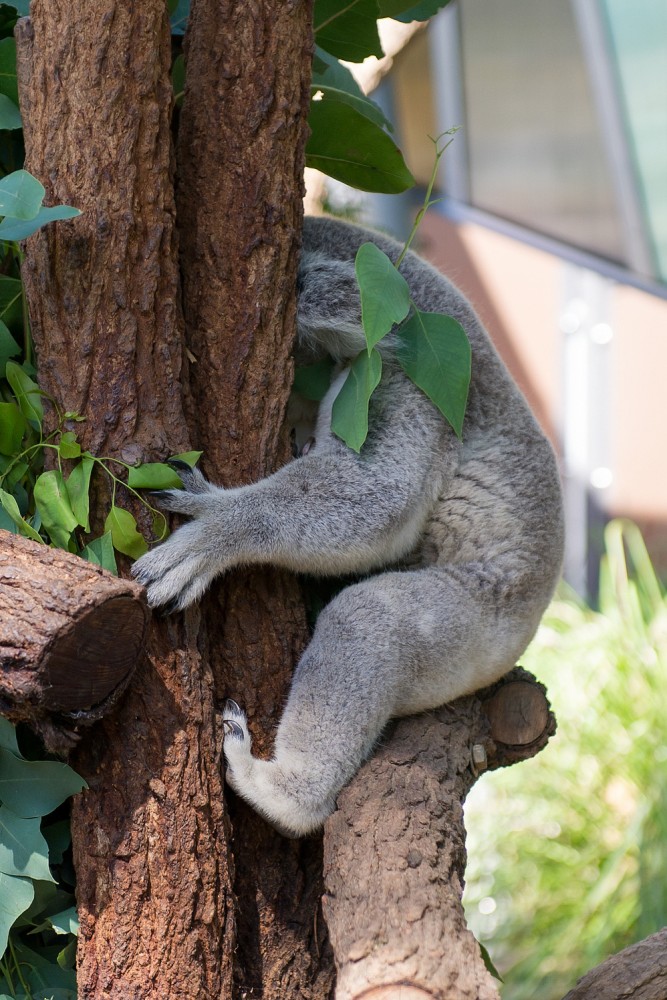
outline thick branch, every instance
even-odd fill
[[[325,912],[338,969],[336,1000],[394,1000],[400,997],[458,1000],[498,1000],[497,988],[483,963],[477,943],[466,927],[461,901],[466,856],[462,803],[481,769],[520,754],[521,740],[531,735],[530,747],[522,756],[531,756],[546,743],[553,726],[543,689],[533,681],[531,695],[521,690],[522,705],[532,704],[531,714],[499,711],[504,689],[518,697],[516,686],[529,684],[528,676],[522,671],[511,673],[503,684],[430,713],[398,722],[381,747],[338,798],[337,810],[327,823],[325,833]],[[503,717],[503,725],[496,724],[509,744],[496,743],[491,737],[490,715]]]
[[[0,711],[14,721],[26,721],[42,731],[53,750],[59,742],[48,718],[55,712],[66,713],[79,724],[99,718],[126,687],[144,644],[148,614],[138,585],[119,579],[77,557],[4,531],[0,533]],[[63,732],[62,744],[69,742]]]
[[[663,1000],[667,995],[667,927],[655,934],[623,950],[605,961],[582,977],[563,1000]]]

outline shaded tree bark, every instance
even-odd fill
[[[112,0],[32,0],[30,21],[19,22],[17,33],[21,97],[29,169],[45,183],[48,201],[71,203],[84,211],[76,221],[45,229],[28,241],[23,271],[39,361],[40,382],[65,411],[76,410],[88,419],[77,427],[84,447],[130,462],[160,458],[189,446],[182,404],[182,319],[180,314],[171,143],[170,39],[165,0],[126,5]],[[230,995],[234,921],[231,906],[229,861],[223,824],[220,736],[216,726],[211,672],[198,647],[199,613],[195,611],[176,620],[153,622],[146,656],[121,707],[84,745],[73,761],[91,787],[74,802],[73,839],[81,927],[78,967],[80,997],[131,1000],[147,997],[212,998]]]
[[[178,139],[178,208],[182,239],[183,298],[191,366],[191,420],[204,451],[203,464],[211,479],[228,487],[257,480],[288,460],[290,446],[282,422],[293,375],[290,356],[295,330],[295,279],[302,218],[302,194],[312,41],[310,2],[195,0],[186,41],[187,82]],[[292,843],[280,837],[241,803],[231,802],[238,929],[236,961],[236,986],[266,998],[323,998],[329,996],[334,970],[319,913],[322,888],[320,838]],[[211,642],[210,653],[218,699],[233,697],[248,710],[256,749],[269,753],[272,732],[284,702],[292,669],[308,638],[303,603],[295,577],[277,571],[235,572],[204,604],[209,634],[222,632],[225,641]]]

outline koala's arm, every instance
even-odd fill
[[[211,485],[197,472],[183,474],[185,489],[162,493],[161,503],[164,508],[193,517],[164,543],[135,563],[134,573],[148,588],[149,604],[183,608],[200,597],[215,576],[236,565],[271,564],[320,575],[362,572],[389,564],[412,550],[450,465],[452,473],[456,463],[457,443],[425,397],[402,376],[396,375],[384,381],[372,403],[370,434],[359,456],[332,435],[328,427],[329,402],[325,399],[315,449],[255,484],[228,490]]]

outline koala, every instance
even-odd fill
[[[334,810],[337,796],[373,749],[389,719],[430,710],[494,682],[511,669],[532,638],[560,575],[563,546],[563,514],[559,476],[554,453],[467,300],[445,277],[411,251],[399,266],[418,309],[452,315],[464,327],[472,346],[472,375],[462,441],[392,357],[392,335],[381,342],[384,376],[370,403],[368,437],[359,455],[331,433],[332,404],[347,374],[346,364],[365,346],[353,259],[361,243],[371,240],[395,262],[402,248],[389,237],[330,218],[306,218],[299,272],[297,357],[314,361],[327,355],[335,361],[330,389],[319,404],[311,439],[301,455],[262,481],[227,490],[210,484],[197,469],[181,471],[184,488],[160,494],[163,508],[192,518],[161,545],[137,560],[133,574],[147,587],[149,604],[181,609],[199,599],[215,578],[237,566],[269,564],[322,577],[352,574],[357,581],[346,587],[319,614],[311,641],[297,665],[270,761],[254,758],[246,717],[235,701],[226,702],[224,747],[227,783],[285,836],[301,836],[317,829]]]

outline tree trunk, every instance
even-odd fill
[[[397,722],[380,747],[338,798],[337,809],[325,826],[325,916],[330,930],[338,974],[336,1000],[400,1000],[432,997],[453,1000],[498,1000],[497,989],[481,958],[479,946],[467,928],[461,902],[466,859],[463,803],[478,774],[488,766],[495,767],[534,755],[543,748],[556,727],[542,686],[522,670],[515,670],[495,686],[430,713]],[[515,713],[515,704],[522,703],[524,712]]]
[[[230,487],[266,476],[289,457],[289,443],[282,423],[293,374],[290,354],[295,332],[295,283],[302,217],[302,192],[312,44],[311,3],[194,0],[186,43],[187,83],[178,137],[178,208],[181,237],[184,311],[191,358],[191,415],[205,470],[214,481]],[[238,929],[235,975],[240,995],[260,995],[266,1000],[324,1000],[330,993],[334,970],[319,909],[322,890],[320,837],[293,843],[279,836],[241,803],[231,802]],[[248,710],[256,749],[269,753],[272,730],[280,716],[293,666],[308,639],[303,604],[295,578],[277,571],[236,572],[204,603],[217,698],[233,697]]]
[[[71,720],[68,728],[100,718],[126,688],[144,644],[148,615],[140,587],[129,581],[121,580],[78,557],[3,531],[0,543],[0,712],[15,722],[26,721],[42,732],[50,749],[72,745],[73,733],[58,740],[58,727],[49,721],[54,712]]]
[[[128,461],[162,458],[189,446],[181,400],[182,343],[171,153],[170,39],[165,0],[123,5],[115,0],[32,0],[30,21],[18,22],[20,88],[29,168],[45,184],[48,200],[73,204],[84,211],[78,219],[46,228],[28,241],[23,271],[39,361],[39,381],[65,411],[76,410],[88,419],[76,426],[85,447]],[[230,876],[222,812],[221,735],[216,726],[211,671],[198,649],[199,614],[196,610],[182,617],[153,621],[146,656],[123,703],[83,746],[73,762],[91,787],[73,803],[73,839],[81,926],[78,969],[80,998],[213,998],[230,996],[234,925],[230,893]]]

